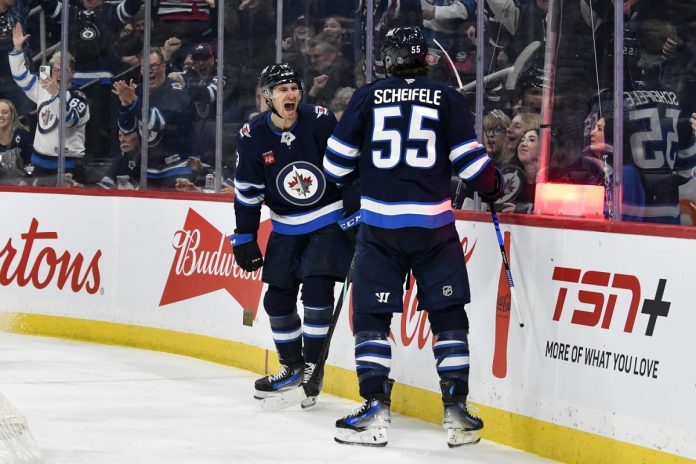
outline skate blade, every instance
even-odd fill
[[[447,429],[447,442],[449,447],[452,448],[467,445],[472,445],[477,444],[480,440],[480,433],[478,430],[472,431],[468,431],[461,429]]]
[[[301,404],[303,400],[308,399],[302,387],[298,387],[291,390],[287,390],[279,393],[272,396],[268,396],[262,400],[261,406],[264,411],[273,412],[282,410],[297,404]]]
[[[345,428],[336,428],[334,439],[337,443],[351,445],[378,447],[382,447],[386,446],[388,441],[387,428],[385,427],[374,427],[361,431]]]
[[[317,401],[317,397],[315,396],[309,396],[302,400],[300,404],[302,409],[307,409],[315,406]]]

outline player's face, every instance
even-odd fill
[[[11,110],[9,106],[6,102],[0,102],[0,128],[6,128],[10,126],[12,122],[12,114]]]
[[[286,83],[274,86],[270,95],[271,103],[282,119],[289,120],[293,120],[297,117],[297,113],[301,98],[301,93],[298,84],[294,83]]]

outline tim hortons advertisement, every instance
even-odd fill
[[[36,290],[42,290],[50,286],[62,290],[71,291],[75,293],[83,291],[90,295],[97,292],[101,284],[99,261],[102,255],[102,250],[96,250],[92,256],[86,256],[80,252],[57,248],[59,236],[58,232],[41,228],[39,222],[36,218],[32,218],[27,231],[14,239],[9,237],[0,251],[0,286],[5,287],[16,285],[20,287],[29,286]]]

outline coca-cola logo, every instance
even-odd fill
[[[414,276],[410,274],[408,288],[404,295],[401,322],[399,332],[402,345],[406,347],[409,346],[415,342],[420,351],[427,345],[429,340],[432,344],[431,329],[428,320],[426,311],[418,311],[419,302],[417,296],[417,283]],[[461,242],[464,253],[465,262],[468,263],[471,258],[477,243],[470,244],[468,237],[464,237]],[[352,332],[352,314],[353,310],[352,301],[352,293],[350,293],[349,303],[349,311],[350,315],[349,319]],[[395,341],[394,330],[389,333],[389,338]]]
[[[8,239],[5,245],[0,252],[0,286],[7,286],[14,284],[23,287],[30,285],[39,290],[43,289],[52,284],[62,290],[67,286],[75,293],[83,290],[89,294],[95,294],[100,288],[100,277],[99,260],[102,255],[102,251],[98,249],[88,263],[85,257],[81,252],[74,255],[68,251],[61,252],[52,246],[53,242],[47,242],[59,239],[56,231],[39,231],[39,221],[33,217],[28,231],[20,236],[23,242],[21,246],[16,248],[12,238]]]
[[[252,313],[255,320],[263,287],[261,279],[261,269],[251,273],[242,270],[235,261],[231,244],[226,235],[213,226],[194,210],[189,208],[183,228],[174,233],[172,243],[175,254],[159,305],[162,306],[196,297],[222,289],[226,290],[239,304],[244,310]],[[261,223],[258,235],[260,249],[264,252],[270,231],[270,220]]]

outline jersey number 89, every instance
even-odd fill
[[[408,166],[425,169],[430,168],[436,163],[436,133],[430,129],[423,128],[424,118],[437,121],[439,117],[438,110],[433,108],[413,104],[408,122],[406,143],[415,141],[426,142],[424,155],[421,149],[407,146],[405,150],[405,162]],[[401,161],[404,142],[402,132],[396,129],[389,129],[385,127],[388,119],[395,118],[403,119],[400,105],[374,108],[374,125],[372,135],[372,142],[389,142],[389,147],[386,153],[382,150],[372,150],[372,160],[375,167],[383,169],[393,169]],[[403,128],[403,121],[398,121],[397,125]]]

